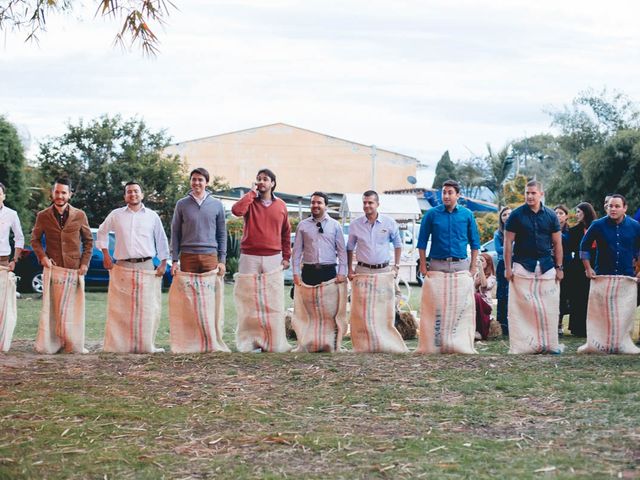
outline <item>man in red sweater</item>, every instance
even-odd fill
[[[284,201],[274,196],[273,192],[276,186],[276,176],[271,170],[264,168],[259,171],[250,191],[234,204],[231,212],[236,216],[244,218],[244,225],[238,271],[242,274],[266,273],[276,270],[281,264],[284,270],[288,268],[291,254],[290,237],[291,230],[286,205]]]

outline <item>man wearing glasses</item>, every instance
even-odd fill
[[[312,215],[299,223],[296,233],[292,257],[293,279],[296,286],[303,284],[314,286],[335,278],[337,283],[342,283],[346,280],[347,268],[347,258],[344,239],[341,227],[338,222],[327,215],[328,196],[322,192],[314,192],[311,196],[310,206]]]

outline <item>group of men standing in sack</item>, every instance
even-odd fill
[[[398,226],[393,219],[378,212],[379,196],[374,190],[363,193],[363,216],[351,222],[348,240],[345,244],[340,224],[327,215],[328,197],[322,192],[313,192],[310,202],[312,215],[298,224],[292,254],[290,244],[290,227],[285,203],[274,195],[276,176],[270,169],[260,169],[252,187],[232,208],[233,214],[244,218],[238,274],[264,274],[288,266],[291,259],[295,287],[318,286],[331,281],[342,284],[358,275],[397,274],[401,256],[401,241]],[[171,274],[182,272],[199,274],[215,271],[222,277],[225,273],[227,235],[224,206],[205,189],[210,179],[206,169],[196,168],[190,172],[191,191],[176,204],[171,226],[171,251],[158,214],[144,206],[142,187],[138,182],[128,182],[124,188],[125,206],[112,211],[98,229],[97,244],[104,254],[104,267],[110,270],[115,266],[108,248],[109,231],[115,234],[115,264],[128,269],[154,271],[158,278],[165,273],[167,260],[172,259]],[[544,194],[541,182],[532,181],[526,184],[525,203],[513,211],[505,226],[504,248],[505,278],[513,285],[515,281],[560,281],[563,277],[560,226],[554,211],[541,204]],[[471,211],[459,204],[460,186],[456,181],[448,180],[442,186],[442,204],[427,211],[422,220],[418,242],[420,273],[427,278],[433,272],[450,275],[464,273],[474,276],[477,272],[480,243],[477,225]],[[53,205],[38,213],[32,235],[32,247],[45,271],[57,267],[76,271],[80,278],[87,272],[93,241],[85,212],[71,206],[72,189],[68,179],[56,179],[51,191]],[[608,216],[593,224],[585,236],[583,251],[588,252],[593,241],[597,249],[595,271],[590,267],[585,271],[590,278],[600,275],[631,276],[640,250],[640,224],[626,216],[626,201],[622,195],[612,195],[614,208],[608,210]],[[509,328],[512,353],[559,353],[557,330],[546,326],[557,322],[557,312],[544,307],[552,289],[532,289],[525,296],[510,295],[510,312],[519,312],[518,326]],[[12,271],[15,263],[9,259],[9,231],[13,230],[17,257],[23,244],[20,226],[14,211],[4,206],[5,188],[0,183],[0,266]],[[429,332],[426,324],[421,326],[421,334],[446,342],[440,331]],[[540,305],[532,309],[511,308],[518,300]],[[71,348],[62,341],[60,351],[86,351]],[[48,330],[60,334],[60,326],[46,325]],[[162,261],[156,268],[150,260],[155,255]],[[445,310],[447,298],[434,300]],[[40,329],[52,319],[41,316]],[[524,351],[513,344],[529,346]],[[390,242],[393,246],[393,258],[390,258]],[[456,352],[455,347],[440,351]],[[425,251],[430,240],[430,252]],[[445,329],[441,323],[435,329]]]

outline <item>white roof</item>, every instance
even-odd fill
[[[417,220],[421,214],[421,210],[418,202],[418,198],[414,195],[379,194],[380,204],[377,212],[390,216],[396,220],[406,221]],[[361,193],[348,193],[344,194],[340,210],[341,217],[346,221],[364,215]]]

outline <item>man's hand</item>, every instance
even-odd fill
[[[505,271],[504,276],[506,280],[510,282],[512,281],[514,276],[511,267],[505,267]]]
[[[478,268],[477,264],[470,266],[469,272],[472,277],[475,277],[478,272]]]
[[[11,260],[13,261],[9,262],[8,267],[9,271],[12,272],[14,271],[16,263],[15,260]]]
[[[343,283],[347,280],[346,279],[345,275],[340,275],[339,273],[336,277],[336,283]]]
[[[218,267],[217,265],[218,271],[218,276],[224,276],[226,272],[226,265],[223,263],[218,263]]]
[[[348,281],[352,281],[355,275],[355,274],[352,268],[349,268],[347,278],[350,280]]]
[[[301,285],[301,279],[299,275],[293,275],[293,281],[294,285],[299,286]]]
[[[49,257],[45,257],[42,262],[42,266],[47,268],[51,268],[53,266],[53,262]]]
[[[172,263],[171,271],[171,275],[174,276],[180,271],[179,262],[177,261]]]
[[[587,278],[591,279],[595,279],[597,275],[593,268],[590,267],[585,269],[585,274]]]
[[[564,276],[564,271],[558,268],[556,268],[556,281],[559,282],[563,280]]]
[[[258,193],[257,183],[256,182],[252,182],[251,186],[251,190],[255,193]]]
[[[289,268],[289,264],[290,264],[289,260],[287,260],[283,259],[281,263],[282,264],[283,270],[287,270]]]
[[[424,277],[426,277],[428,272],[426,262],[421,261],[419,266],[420,274]]]
[[[113,267],[113,261],[110,255],[104,255],[103,260],[103,265],[106,270],[111,270]]]
[[[87,275],[86,274],[88,270],[88,265],[84,264],[83,265],[82,264],[78,270],[78,274],[81,276]]]
[[[392,268],[392,270],[394,274],[394,278],[397,278],[399,271],[399,267],[398,265],[394,265]]]

